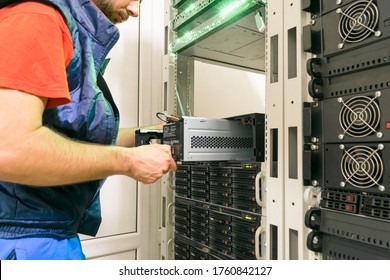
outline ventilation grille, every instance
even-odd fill
[[[340,14],[340,17],[338,29],[340,35],[342,39],[342,43],[339,44],[339,48],[343,48],[345,42],[351,43],[355,43],[360,42],[372,35],[378,36],[382,35],[380,31],[376,31],[379,19],[379,11],[376,5],[372,0],[367,1],[356,1],[345,9],[346,10],[338,9],[335,11]]]
[[[390,220],[390,200],[389,196],[378,196],[371,194],[369,195],[365,195],[363,198],[362,203],[361,214],[378,218]]]
[[[360,188],[368,188],[376,186],[380,187],[379,183],[382,178],[384,170],[383,162],[381,158],[380,151],[384,146],[380,144],[376,150],[370,147],[361,145],[354,146],[348,149],[344,149],[344,154],[341,160],[341,170],[345,181],[339,185],[343,186],[348,183],[355,187]]]
[[[370,245],[377,246],[386,249],[390,249],[390,242],[388,236],[376,233],[372,235],[367,235],[367,231],[363,232],[358,230],[349,230],[346,228],[339,228],[329,227],[326,229],[326,233],[331,235],[335,235],[341,238],[346,239],[347,239]]]
[[[329,95],[326,95],[326,97],[330,97],[346,95],[353,94],[363,93],[369,91],[375,90],[377,91],[386,89],[390,88],[390,81],[381,81],[376,83],[371,81],[372,82],[371,84],[367,84],[363,86],[354,87],[350,87],[352,83],[344,83],[340,85],[332,85],[332,87],[331,91]]]
[[[372,208],[370,207],[362,207],[361,213],[364,215],[371,216],[377,218],[385,219],[389,220],[390,218],[390,212],[389,210]]]
[[[357,204],[359,201],[359,195],[357,195],[361,193],[355,192],[336,190],[325,189],[321,191],[321,198],[325,200],[330,200],[342,202],[349,203]]]
[[[338,101],[342,103],[342,108],[339,114],[339,122],[343,132],[340,136],[341,140],[346,133],[347,134],[352,137],[358,138],[367,136],[376,133],[380,123],[381,116],[379,107],[375,99],[379,96],[372,97],[362,96],[358,96],[350,99],[345,102],[340,97]]]
[[[326,258],[329,260],[359,260],[360,258],[351,254],[349,254],[344,252],[340,252],[333,250],[329,250],[328,252],[324,252],[324,255],[328,257]]]
[[[196,136],[192,136],[191,139],[191,148],[212,149],[249,149],[253,148],[253,139],[249,137],[218,137]]]
[[[388,196],[376,196],[372,194],[364,196],[362,204],[367,207],[385,208],[388,210],[390,210],[390,197]]]

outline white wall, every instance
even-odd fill
[[[248,71],[241,68],[224,67],[221,64],[209,63],[205,60],[195,60],[194,67],[194,116],[202,117],[223,118],[252,113],[265,113],[265,75],[258,72]]]

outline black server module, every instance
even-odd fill
[[[261,250],[261,237],[259,233],[261,224],[261,184],[260,179],[261,163],[264,159],[264,147],[265,115],[256,113],[223,119],[184,119],[180,122],[164,126],[164,133],[163,142],[171,145],[175,154],[175,147],[181,146],[181,153],[177,153],[178,167],[175,173],[175,248],[182,246],[180,250],[175,254],[175,259],[259,259]],[[250,145],[241,152],[237,145],[221,144],[231,140],[235,143],[241,143],[242,136],[239,131],[244,132]],[[202,128],[208,122],[208,129],[197,129],[198,134],[194,136],[186,135],[185,130],[193,131],[194,126]],[[200,147],[194,144],[188,145],[194,139],[202,138],[205,143]],[[233,160],[230,155],[238,156],[241,160]],[[215,159],[226,153],[223,160]],[[202,130],[206,132],[205,136],[201,135]],[[192,157],[198,160],[189,161]],[[196,157],[190,154],[197,153]]]
[[[307,61],[307,70],[311,78],[307,88],[314,102],[304,104],[304,120],[303,127],[305,140],[304,153],[304,184],[321,188],[321,199],[318,207],[308,210],[304,223],[312,230],[307,239],[307,245],[310,250],[321,253],[327,259],[390,259],[390,169],[389,165],[390,125],[389,113],[390,103],[390,80],[388,74],[390,70],[390,1],[382,0],[348,0],[338,1],[316,0],[304,0],[303,9],[312,15],[312,24],[304,27],[304,49],[313,54],[313,58]]]
[[[258,259],[261,239],[256,234],[261,224],[261,208],[256,201],[256,192],[262,192],[255,186],[260,170],[260,163],[205,162],[186,162],[178,164],[176,175],[175,218],[175,247],[182,246],[180,250],[175,254],[175,259]],[[184,177],[187,183],[185,192],[181,190]],[[188,250],[188,254],[183,253],[183,249]]]

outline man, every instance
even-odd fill
[[[119,129],[119,116],[106,84],[99,73],[106,55],[119,38],[118,29],[113,25],[138,16],[138,0],[89,0],[15,1],[1,0],[0,5],[0,65],[0,259],[84,259],[77,233],[96,235],[101,220],[100,213],[99,190],[105,178],[115,174],[125,175],[147,184],[154,182],[171,169],[175,169],[176,165],[171,156],[170,147],[166,145],[151,145],[134,148],[134,129]]]

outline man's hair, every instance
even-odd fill
[[[0,0],[0,9],[8,5],[21,3],[24,2],[36,2],[48,5],[53,7],[60,12],[60,14],[64,17],[65,21],[66,19],[63,13],[62,12],[52,1],[48,0]]]

